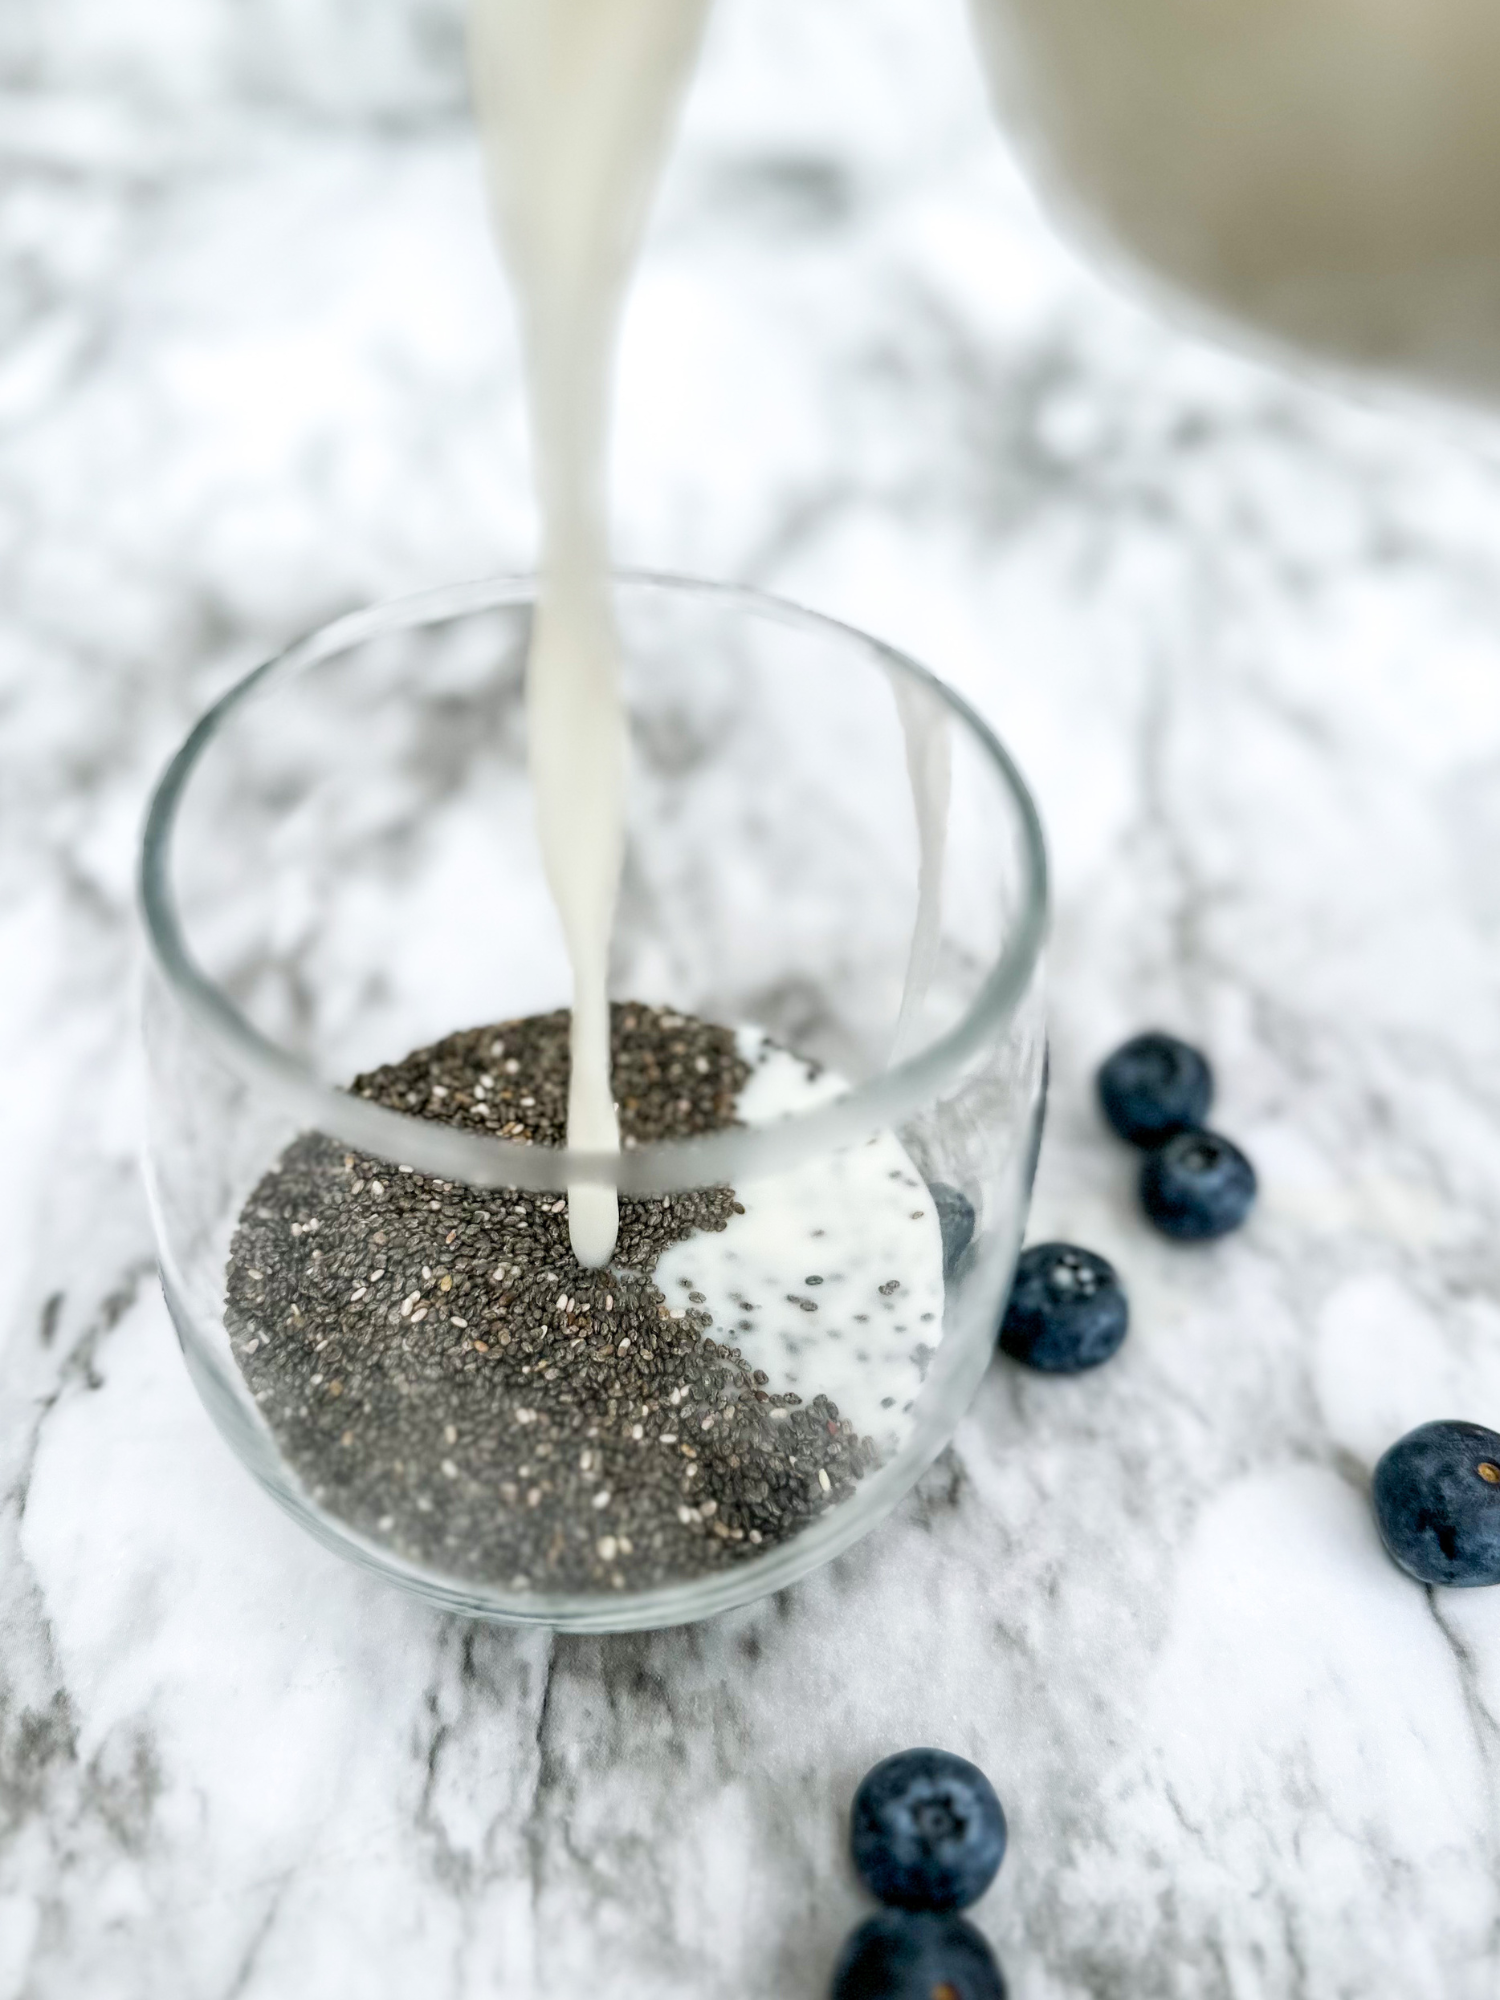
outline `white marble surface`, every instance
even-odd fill
[[[822,1995],[839,1937],[864,1908],[841,1852],[850,1789],[869,1761],[912,1740],[953,1746],[990,1770],[1012,1815],[1012,1856],[978,1911],[1020,2000],[1481,1999],[1500,1985],[1500,1593],[1423,1593],[1381,1558],[1363,1492],[1371,1461],[1399,1430],[1436,1414],[1500,1420],[1500,460],[1471,437],[1362,413],[1188,342],[1100,289],[1039,223],[990,129],[952,0],[724,0],[629,325],[617,481],[628,556],[767,583],[905,642],[973,696],[1015,747],[1043,802],[1056,870],[1052,1105],[1033,1227],[1100,1247],[1129,1277],[1136,1329],[1116,1364],[1074,1384],[995,1367],[951,1451],[889,1525],[816,1580],[718,1625],[630,1640],[555,1642],[441,1619],[322,1554],[253,1491],[193,1400],[160,1303],[133,1156],[131,857],[146,787],[176,733],[231,672],[336,606],[525,559],[531,538],[512,331],[486,248],[449,0],[15,0],[0,15],[0,1184],[6,1395],[0,1413],[0,1995],[137,2000]],[[1091,1065],[1122,1033],[1155,1020],[1203,1040],[1222,1073],[1222,1121],[1257,1157],[1265,1198],[1242,1238],[1187,1252],[1148,1237],[1088,1096]]]

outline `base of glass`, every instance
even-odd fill
[[[870,1474],[852,1499],[769,1554],[724,1573],[616,1596],[509,1593],[415,1567],[326,1514],[300,1490],[267,1437],[254,1431],[237,1396],[222,1380],[192,1330],[192,1315],[165,1268],[160,1269],[163,1292],[189,1374],[211,1418],[238,1458],[277,1505],[332,1553],[445,1611],[489,1622],[587,1634],[645,1631],[689,1624],[751,1603],[790,1585],[838,1555],[880,1523],[945,1447],[946,1435],[939,1431],[908,1443],[897,1462]],[[976,1388],[990,1356],[967,1342],[949,1351],[964,1354],[973,1381],[951,1386],[966,1404]],[[1012,1261],[1014,1246],[995,1246],[993,1253]]]

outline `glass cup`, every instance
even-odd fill
[[[491,1136],[352,1095],[352,1078],[459,1030],[565,1006],[569,971],[536,844],[525,754],[523,677],[534,585],[509,578],[448,587],[338,619],[247,676],[198,723],[164,774],[148,815],[140,881],[149,952],[143,1008],[148,1087],[147,1167],[164,1289],[192,1379],[223,1435],[270,1494],[324,1544],[440,1604],[471,1615],[577,1630],[639,1629],[693,1620],[784,1586],[853,1543],[892,1508],[946,1443],[988,1363],[1022,1231],[1042,1114],[1045,1050],[1038,966],[1047,910],[1044,849],[1034,808],[1012,760],[973,710],[912,661],[860,632],[760,594],[665,577],[628,574],[615,581],[631,758],[626,856],[610,978],[612,994],[767,1036],[825,1069],[816,1100],[786,1116],[597,1157]],[[252,1193],[301,1134],[387,1173],[423,1176],[463,1215],[511,1190],[519,1207],[584,1180],[614,1183],[624,1203],[728,1186],[744,1199],[795,1184],[816,1189],[875,1136],[905,1150],[912,1215],[947,1215],[932,1324],[904,1434],[791,1537],[758,1548],[719,1521],[713,1567],[638,1588],[604,1576],[589,1589],[421,1558],[289,1464],[245,1374],[244,1334],[225,1302],[231,1240]],[[470,1495],[502,1528],[514,1489]],[[404,1467],[446,1500],[442,1464]],[[789,1289],[801,1284],[804,1248],[787,1245]],[[642,1448],[659,1448],[669,1417],[654,1414]],[[441,1332],[465,1352],[478,1326]]]

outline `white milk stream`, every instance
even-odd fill
[[[529,757],[544,866],[564,932],[573,975],[568,1145],[585,1151],[617,1152],[619,1136],[610,1079],[607,967],[623,849],[626,736],[610,597],[605,465],[611,374],[622,303],[676,109],[696,53],[708,0],[470,0],[471,65],[497,225],[518,298],[527,365],[532,441],[543,526],[540,588],[527,680]],[[573,1253],[587,1267],[607,1265],[618,1233],[618,1200],[614,1188],[581,1182],[568,1189]]]
[[[543,525],[541,582],[527,675],[529,757],[544,864],[574,973],[568,1144],[581,1149],[616,1152],[620,1142],[610,1080],[607,965],[623,848],[626,735],[610,596],[605,467],[611,372],[621,307],[676,107],[692,66],[709,0],[470,0],[471,61],[497,227],[517,293],[527,365],[532,440]],[[738,1188],[743,1210],[721,1234],[699,1233],[670,1250],[655,1276],[675,1311],[706,1302],[717,1332],[781,1391],[826,1395],[886,1452],[899,1446],[943,1320],[943,1253],[934,1203],[895,1135],[883,1132],[859,1147]],[[947,715],[925,690],[894,684],[921,837],[918,912],[896,1046],[909,1044],[935,958],[948,791]],[[807,1111],[848,1086],[744,1029],[740,1046],[753,1071],[736,1110],[750,1124]],[[616,1190],[580,1182],[568,1189],[570,1240],[580,1264],[600,1268],[612,1258],[619,1223]]]

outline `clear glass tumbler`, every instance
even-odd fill
[[[144,1008],[149,1106],[147,1164],[165,1293],[193,1381],[224,1436],[271,1495],[328,1546],[440,1604],[474,1615],[588,1631],[683,1623],[782,1587],[844,1549],[887,1514],[945,1444],[987,1365],[1023,1226],[1042,1108],[1045,1051],[1038,966],[1047,910],[1044,849],[1035,811],[1013,762],[974,711],[908,658],[846,626],[751,591],[631,574],[615,588],[631,740],[627,850],[610,985],[613,995],[766,1035],[824,1069],[814,1100],[792,1114],[605,1156],[582,1156],[414,1116],[349,1092],[354,1076],[462,1029],[565,1006],[568,970],[535,839],[525,755],[523,676],[534,586],[505,578],[446,588],[341,618],[247,676],[200,721],[163,775],[146,827],[140,883],[149,949]],[[625,1203],[708,1189],[814,1188],[862,1145],[900,1144],[911,1215],[944,1214],[947,1225],[920,1384],[900,1438],[841,1495],[813,1496],[800,1533],[760,1548],[703,1515],[717,1567],[639,1587],[549,1588],[547,1574],[448,1573],[292,1470],[252,1391],[225,1298],[232,1237],[250,1196],[292,1143],[307,1134],[432,1183],[452,1209],[556,1195],[578,1180],[613,1181]],[[461,1469],[446,1460],[404,1469],[446,1498]],[[633,1429],[641,1449],[679,1449],[660,1411]],[[468,1496],[502,1524],[516,1489]],[[462,1319],[441,1337],[464,1351],[482,1331]],[[806,1321],[816,1375],[816,1340],[837,1337],[828,1316]],[[795,1291],[805,1250],[787,1245],[787,1275]],[[414,1349],[440,1325],[400,1328]]]

